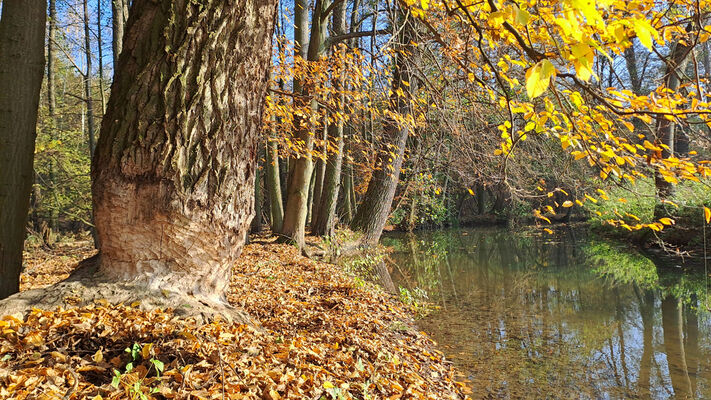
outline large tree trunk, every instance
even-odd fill
[[[377,244],[388,217],[399,179],[406,143],[410,128],[404,124],[400,124],[391,118],[386,118],[383,126],[384,136],[380,150],[377,155],[375,170],[365,195],[351,223],[351,228],[363,232],[362,244],[372,246]],[[389,107],[392,112],[403,116],[409,114],[410,108],[411,72],[404,54],[413,55],[414,47],[411,42],[414,38],[411,21],[405,25],[399,34],[398,46],[393,75],[391,95]],[[399,96],[396,92],[403,92],[405,96]]]
[[[313,149],[313,136],[311,131],[313,127],[306,121],[295,118],[296,139],[304,142],[303,151],[299,158],[294,159],[287,190],[287,203],[282,227],[280,232],[284,238],[292,242],[300,248],[304,247],[305,226],[307,218],[310,184],[313,166],[311,153]],[[307,57],[307,61],[316,61],[321,57],[326,34],[326,21],[321,17],[328,6],[329,0],[316,0],[312,17],[312,25]],[[294,101],[304,101],[310,94],[309,84],[302,87],[302,96]],[[311,99],[311,111],[317,110],[318,104],[315,99]],[[298,46],[302,50],[303,46]],[[295,91],[297,86],[295,81]]]
[[[276,0],[212,1],[193,2],[188,0],[134,0],[127,25],[124,44],[92,166],[94,218],[100,242],[99,271],[115,280],[129,280],[135,284],[187,294],[219,302],[230,279],[232,263],[239,255],[254,212],[252,186],[254,181],[257,138],[266,86],[266,70],[269,64]]]
[[[22,266],[22,251],[28,214],[29,200],[33,179],[33,158],[35,145],[37,114],[45,61],[44,46],[47,5],[46,0],[4,0],[2,4],[2,12],[0,16],[0,299],[19,291],[19,278]]]

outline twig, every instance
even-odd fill
[[[68,400],[71,396],[77,389],[79,380],[77,375],[75,371],[70,368],[66,370],[66,371],[70,372],[73,378],[74,382],[72,388],[68,389],[63,398],[63,400]]]

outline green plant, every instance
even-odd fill
[[[146,377],[152,370],[155,372],[156,378],[160,378],[160,376],[164,370],[165,366],[163,362],[153,357],[147,358],[151,355],[152,343],[142,346],[138,343],[134,343],[133,345],[125,349],[125,352],[130,354],[131,360],[126,365],[123,373],[116,369],[113,370],[114,374],[111,385],[117,389],[121,386],[122,380],[125,376],[134,373],[136,364],[142,361],[148,361],[148,367]],[[131,399],[150,400],[150,395],[160,392],[159,386],[151,386],[154,380],[148,380],[144,377],[136,379],[132,384],[126,384],[126,390]]]

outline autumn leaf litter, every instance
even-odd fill
[[[199,326],[193,319],[175,317],[170,310],[144,311],[134,305],[114,305],[103,302],[75,309],[35,310],[25,317],[7,316],[0,319],[0,398],[25,399],[223,399],[455,399],[464,398],[461,384],[455,381],[455,371],[428,337],[414,328],[410,309],[377,288],[347,275],[337,266],[302,257],[293,246],[274,244],[264,240],[246,246],[235,268],[228,297],[231,303],[249,312],[262,326],[257,328],[219,320]],[[56,269],[55,282],[66,277],[66,264],[75,260],[66,258],[64,263],[50,260],[43,263]],[[43,271],[43,284],[49,284],[51,272]],[[32,287],[31,278],[24,277],[24,287]]]

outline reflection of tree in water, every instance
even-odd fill
[[[400,242],[392,257],[412,275],[411,283],[426,284],[433,300],[441,305],[441,311],[420,322],[443,346],[447,354],[469,375],[476,395],[515,398],[567,397],[578,398],[620,397],[667,398],[708,397],[708,380],[709,344],[700,344],[698,337],[709,336],[708,323],[702,328],[694,311],[695,300],[676,301],[675,293],[685,293],[689,299],[691,278],[686,277],[665,289],[669,282],[647,258],[635,256],[625,259],[620,249],[576,236],[575,230],[553,236],[514,234],[497,228],[462,232],[456,231],[435,238],[423,235]],[[434,242],[440,247],[437,258],[431,256]],[[603,265],[605,260],[613,262],[615,266]]]

